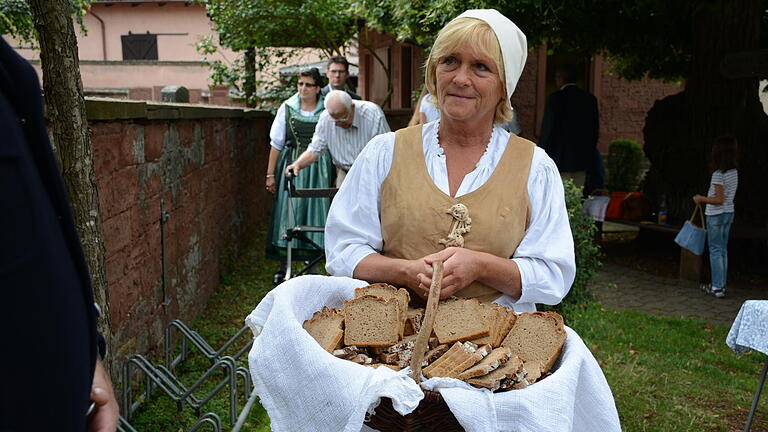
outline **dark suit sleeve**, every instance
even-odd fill
[[[539,146],[546,150],[550,147],[550,141],[552,137],[554,124],[554,103],[551,95],[548,99],[544,115],[542,122],[541,133],[539,141]]]

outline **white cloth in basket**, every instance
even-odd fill
[[[408,370],[396,372],[387,368],[374,369],[336,358],[322,349],[302,327],[302,323],[323,307],[341,307],[344,300],[354,298],[354,288],[367,285],[364,281],[347,278],[316,276],[303,276],[287,281],[271,291],[245,320],[256,337],[249,355],[249,367],[255,388],[270,417],[272,430],[296,432],[307,431],[360,431],[367,412],[377,405],[381,397],[389,397],[397,411],[404,415],[413,411],[423,397],[421,389],[408,375]],[[620,424],[611,391],[598,364],[579,336],[567,327],[568,337],[561,360],[551,376],[523,390],[495,393],[474,388],[459,380],[435,378],[423,382],[423,388],[440,392],[457,419],[467,431],[564,431],[605,432],[620,431]]]

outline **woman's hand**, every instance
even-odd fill
[[[705,201],[704,200],[705,198],[707,198],[699,194],[697,194],[693,196],[693,200],[696,204],[700,204]]]
[[[272,176],[266,178],[266,189],[269,193],[274,194],[275,194],[276,190],[276,183],[275,178],[276,177]]]
[[[450,247],[422,258],[428,270],[429,271],[420,276],[420,280],[421,284],[420,289],[425,289],[427,295],[432,281],[432,263],[436,261],[444,261],[444,266],[441,293],[441,298],[446,298],[466,287],[479,278],[483,267],[481,253],[467,249],[458,247]]]

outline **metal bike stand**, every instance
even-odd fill
[[[219,432],[222,430],[221,421],[218,415],[214,413],[208,413],[203,416],[190,428],[188,432],[195,432],[205,425],[208,424],[212,426],[214,432]]]
[[[196,415],[200,416],[201,409],[226,386],[229,385],[230,418],[232,423],[236,422],[237,414],[237,388],[236,383],[237,369],[235,360],[231,357],[225,356],[215,362],[197,381],[187,388],[164,366],[155,366],[141,355],[135,355],[126,360],[124,367],[123,410],[126,419],[130,420],[131,416],[142,403],[150,398],[156,387],[160,389],[177,404],[177,408],[180,412],[186,404],[195,411]],[[132,400],[132,392],[131,379],[134,366],[145,373],[146,390],[136,401]],[[225,378],[221,381],[204,397],[200,400],[192,393],[197,390],[218,370],[225,370]]]
[[[249,334],[249,328],[246,326],[242,327],[235,335],[226,342],[217,350],[212,347],[199,333],[191,329],[179,320],[172,320],[166,327],[164,344],[165,358],[166,365],[172,370],[187,358],[190,351],[188,342],[190,343],[212,362],[219,358],[233,343],[245,334]],[[180,335],[182,348],[181,353],[177,356],[173,358],[174,338],[173,339],[174,331]],[[248,342],[235,353],[232,357],[238,360],[251,346],[254,338],[249,338]]]

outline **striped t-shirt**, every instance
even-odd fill
[[[352,125],[347,129],[337,126],[327,110],[321,114],[312,140],[307,149],[316,154],[321,154],[327,148],[330,152],[334,165],[339,168],[348,171],[361,151],[374,136],[391,131],[383,111],[379,106],[372,102],[352,100],[355,107]]]
[[[713,173],[711,179],[710,186],[707,197],[715,197],[715,185],[722,185],[724,189],[724,201],[722,205],[706,204],[705,215],[716,215],[724,213],[734,213],[734,207],[733,201],[738,185],[738,176],[737,169],[732,169],[725,172],[718,170]]]

